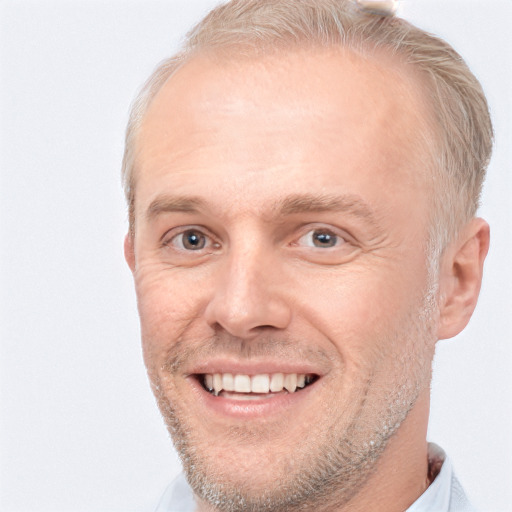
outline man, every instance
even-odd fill
[[[131,227],[125,241],[125,256],[134,276],[140,314],[144,357],[155,396],[183,463],[190,490],[180,480],[164,497],[159,510],[238,511],[439,511],[472,510],[441,449],[426,442],[432,358],[437,340],[458,334],[468,323],[477,301],[489,239],[489,225],[474,216],[492,144],[492,129],[482,88],[452,47],[393,16],[385,1],[371,7],[346,0],[236,0],[212,11],[189,35],[182,52],[159,66],[136,101],[128,126],[123,169]]]

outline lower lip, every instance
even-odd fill
[[[321,378],[301,390],[293,393],[282,393],[276,394],[268,398],[260,398],[252,397],[245,400],[241,397],[233,398],[222,396],[216,396],[205,390],[196,377],[189,376],[188,379],[200,401],[200,404],[213,414],[217,415],[243,419],[255,419],[284,413],[289,409],[295,409],[304,405],[311,393],[318,387]]]

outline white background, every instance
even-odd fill
[[[137,89],[159,60],[171,54],[187,29],[215,3],[211,0],[161,1],[56,1],[0,0],[0,374],[0,510],[10,512],[149,511],[179,466],[149,389],[141,359],[135,301],[130,275],[122,256],[122,240],[127,224],[119,178],[123,138],[128,106]],[[492,224],[492,243],[480,302],[470,326],[458,338],[440,343],[436,360],[430,438],[446,448],[468,493],[483,512],[512,510],[512,291],[512,177],[512,0],[404,0],[400,11],[406,18],[446,38],[463,54],[487,91],[496,128],[496,147],[480,213]]]

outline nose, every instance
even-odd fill
[[[269,257],[257,250],[249,250],[232,255],[223,262],[215,277],[213,292],[206,307],[205,314],[206,320],[211,327],[216,330],[222,329],[232,335],[241,339],[250,339],[269,329],[284,329],[289,325],[291,318],[291,311],[290,306],[285,296],[285,284],[275,262],[271,262]]]

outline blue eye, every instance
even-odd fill
[[[323,248],[332,248],[337,246],[344,242],[343,238],[334,233],[331,230],[319,228],[314,230],[309,231],[304,235],[300,238],[299,243],[308,247]]]

